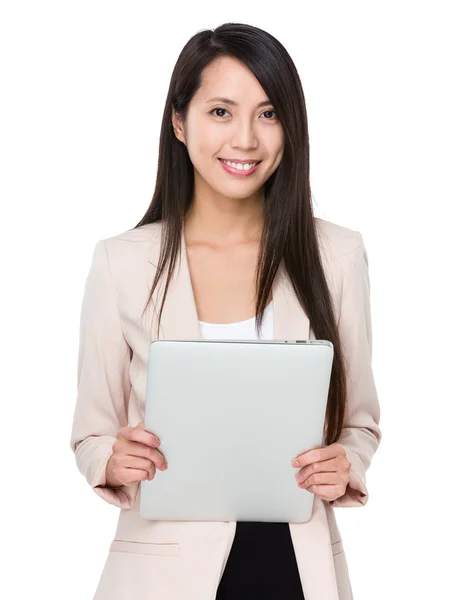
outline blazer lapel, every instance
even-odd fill
[[[184,228],[181,237],[181,248],[180,261],[177,260],[173,276],[169,286],[162,313],[160,335],[157,335],[157,317],[164,291],[167,271],[163,273],[156,291],[156,298],[154,302],[156,308],[153,333],[153,339],[200,339],[201,335],[188,264],[184,234]],[[158,263],[161,242],[160,238],[152,243],[148,261],[151,265],[148,274],[148,286],[150,290]]]

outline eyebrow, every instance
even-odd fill
[[[224,97],[215,97],[208,100],[207,99],[206,104],[217,101],[218,102],[220,102],[234,106],[238,106],[238,102],[235,101]],[[257,108],[268,105],[272,105],[272,102],[268,99],[267,99],[257,104]]]

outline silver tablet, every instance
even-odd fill
[[[156,472],[154,479],[140,483],[140,513],[143,518],[155,520],[294,522],[305,522],[311,518],[314,497],[312,493],[298,487],[295,476],[298,470],[291,466],[292,459],[305,451],[324,444],[323,430],[333,358],[333,344],[323,340],[198,340],[156,340],[149,345],[145,416],[145,428],[158,436],[161,441],[160,450],[168,461],[168,470]]]

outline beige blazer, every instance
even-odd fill
[[[70,442],[79,469],[95,492],[104,500],[121,508],[115,536],[111,542],[94,600],[213,600],[235,536],[236,522],[176,522],[143,520],[139,514],[140,485],[111,489],[105,487],[105,470],[118,430],[125,425],[135,425],[144,418],[147,355],[150,342],[156,338],[156,317],[152,318],[152,307],[140,318],[155,273],[160,247],[161,225],[156,222],[97,242],[86,282],[81,313],[78,367],[78,391]],[[321,219],[315,219],[324,265],[333,299],[347,362],[348,404],[345,426],[340,440],[352,465],[351,480],[345,495],[331,503],[315,497],[312,519],[304,524],[289,523],[305,600],[352,600],[352,594],[346,558],[333,507],[363,506],[367,503],[366,472],[381,440],[379,421],[380,411],[371,364],[371,314],[367,255],[360,233]],[[163,311],[161,339],[201,337],[183,235],[181,264],[176,269]],[[282,266],[273,285],[274,339],[315,339],[307,316],[300,306]],[[161,298],[164,276],[157,291]]]

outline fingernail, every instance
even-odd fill
[[[155,438],[153,442],[154,446],[156,447],[160,445],[160,440],[157,438]]]
[[[168,466],[167,462],[165,462],[162,467],[162,470],[166,470],[168,467]]]
[[[300,473],[299,472],[296,476],[296,479],[300,482],[302,481],[303,477],[304,476]]]
[[[298,465],[298,460],[296,459],[294,459],[292,463],[292,466],[297,467]]]

